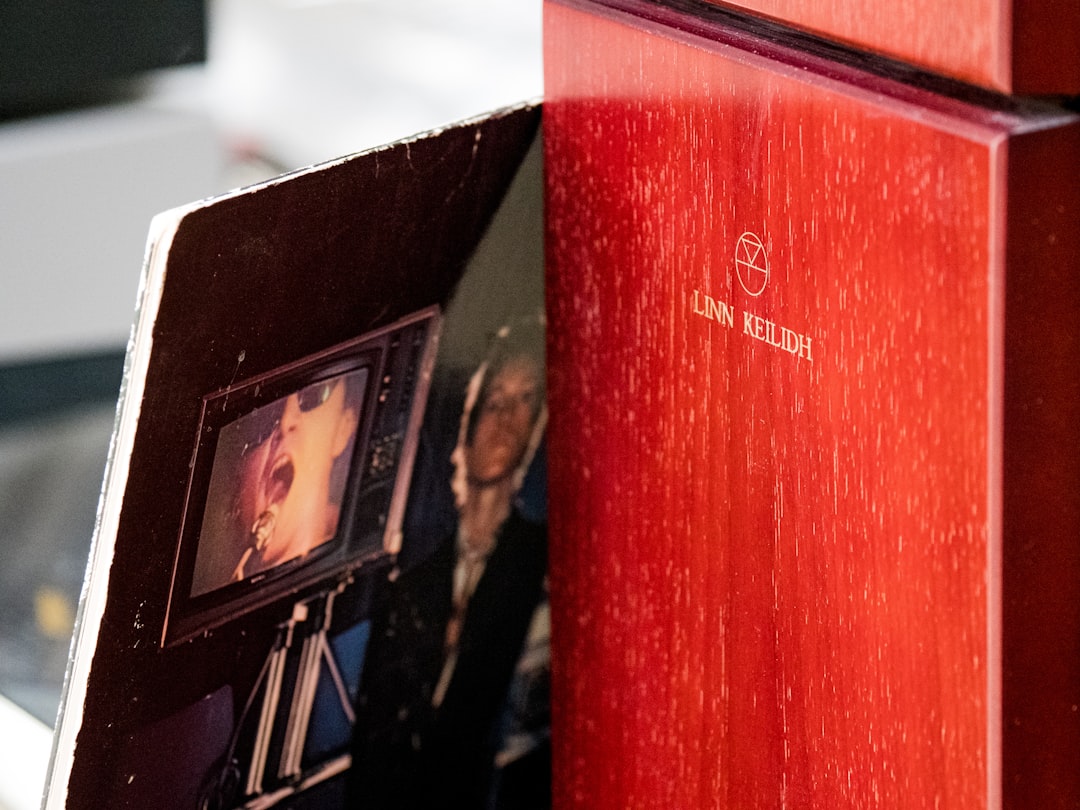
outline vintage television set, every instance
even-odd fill
[[[374,332],[204,396],[161,642],[164,648],[186,641],[268,605],[336,587],[364,563],[398,552],[406,499],[434,359],[439,323],[438,307],[431,307]]]

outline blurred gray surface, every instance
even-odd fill
[[[204,113],[152,109],[139,100],[3,123],[0,127],[0,280],[0,362],[75,350],[110,348],[125,342],[132,319],[149,222],[155,213],[217,192],[225,157],[209,116]]]
[[[0,650],[0,692],[49,725],[54,724],[69,650],[72,625],[85,569],[116,405],[108,403],[12,424],[0,430]]]

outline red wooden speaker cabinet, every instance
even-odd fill
[[[1074,95],[1080,93],[1080,4],[1070,0],[898,0],[885,4],[871,0],[710,0],[720,5],[772,18],[822,36],[1005,93],[1044,95]]]
[[[604,4],[548,1],[545,11],[549,339],[556,806],[563,808],[1048,808],[1080,805],[1080,337],[1080,122],[1075,115],[996,98],[990,107],[922,90],[671,8],[621,0]]]

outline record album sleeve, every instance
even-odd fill
[[[440,715],[427,695],[430,728],[412,731],[433,751],[437,732],[463,739],[446,717],[462,689],[478,680],[487,686],[487,714],[468,717],[468,728],[488,732],[457,747],[475,763],[467,787],[479,795],[497,795],[533,761],[528,777],[547,791],[546,691],[528,723],[520,722],[525,676],[546,683],[546,502],[541,484],[545,419],[539,107],[533,102],[489,114],[160,215],[153,221],[119,407],[44,804],[48,808],[194,808],[347,807],[374,790],[384,795],[383,807],[407,807],[404,773],[419,783],[429,764],[401,754],[392,771],[373,768],[370,741],[400,731],[370,707],[397,665],[435,637],[442,654],[448,619],[411,645],[390,645],[399,582],[414,581],[451,538],[487,514],[497,549],[479,580],[464,638],[503,568],[532,578],[519,591],[512,629],[498,615],[488,623],[504,632],[497,672],[475,665],[478,654],[462,642],[453,665],[441,667],[450,686]],[[426,605],[441,593],[433,574],[428,588],[412,595]],[[476,506],[482,492],[501,509],[492,516]],[[429,610],[450,612],[451,594]]]

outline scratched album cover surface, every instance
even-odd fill
[[[555,759],[556,806],[598,808],[922,807],[927,808],[1067,807],[1080,801],[1080,487],[1080,338],[1075,327],[1080,305],[1080,123],[1060,108],[912,87],[857,60],[824,59],[701,4],[552,1],[545,5],[545,136],[547,187],[553,621],[557,643],[553,698],[562,719]]]
[[[543,276],[538,108],[526,104],[164,214],[155,219],[99,521],[48,789],[46,807],[214,808],[545,807],[550,790]]]

